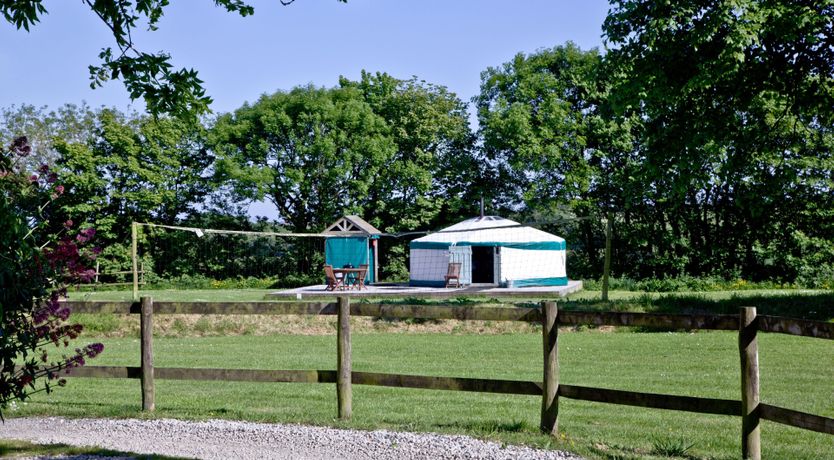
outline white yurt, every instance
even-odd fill
[[[548,286],[567,286],[566,263],[566,241],[560,237],[498,216],[485,216],[469,219],[410,242],[410,286],[445,286],[445,279],[450,263],[461,263],[460,284],[491,284],[507,287]]]

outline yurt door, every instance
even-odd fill
[[[472,278],[474,283],[485,284],[491,284],[495,283],[495,248],[486,246],[472,246]]]
[[[472,246],[453,246],[449,248],[449,263],[462,263],[460,277],[460,283],[463,285],[467,285],[472,284],[471,270],[472,264]]]

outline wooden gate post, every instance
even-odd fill
[[[154,379],[153,356],[153,301],[151,297],[141,297],[141,304],[140,326],[141,340],[141,377],[142,399],[142,411],[154,411],[155,407],[154,396]]]
[[[338,417],[341,419],[350,419],[352,414],[352,367],[350,329],[350,302],[349,297],[341,296],[338,300],[337,354],[337,383]]]
[[[556,303],[552,301],[542,302],[543,340],[543,357],[544,357],[541,418],[540,427],[543,432],[555,436],[558,432],[558,398],[559,376],[558,351],[558,323],[557,318],[558,312]]]
[[[742,435],[742,459],[761,460],[759,399],[760,395],[758,354],[757,345],[757,315],[755,307],[741,307],[739,317],[739,345],[741,369]]]

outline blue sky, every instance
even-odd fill
[[[134,36],[139,48],[148,51],[164,50],[173,55],[175,65],[197,68],[208,92],[214,99],[213,110],[227,113],[265,93],[310,83],[322,86],[335,86],[340,75],[357,80],[361,70],[384,71],[402,79],[415,75],[429,82],[444,85],[466,101],[478,93],[480,72],[509,60],[514,54],[574,41],[584,49],[602,46],[601,25],[609,6],[605,0],[500,1],[486,0],[350,0],[346,5],[332,0],[299,0],[285,8],[276,0],[254,0],[255,15],[243,19],[214,6],[211,0],[179,0],[168,7],[157,32],[138,31]],[[105,105],[126,109],[130,102],[121,82],[111,82],[96,90],[89,89],[87,66],[96,62],[99,50],[114,43],[105,26],[80,1],[46,0],[49,13],[28,34],[3,21],[0,26],[0,108],[23,103],[56,107],[64,103],[87,102],[94,107]],[[130,107],[143,110],[141,100]]]

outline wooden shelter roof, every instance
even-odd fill
[[[370,224],[360,217],[355,215],[346,215],[339,219],[334,223],[322,232],[323,234],[342,235],[348,234],[367,235],[380,235],[382,232]]]

